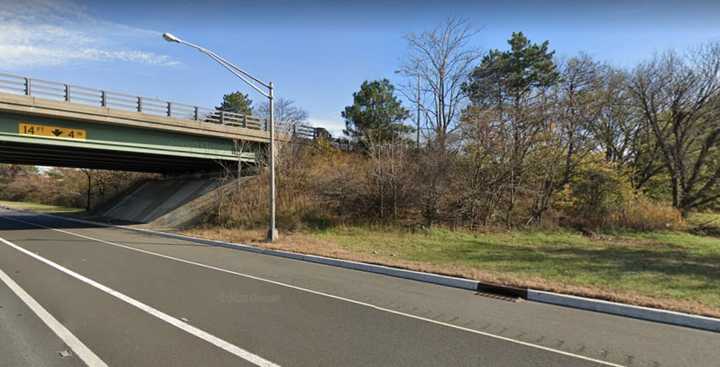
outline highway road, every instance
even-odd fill
[[[95,227],[60,218],[0,210],[0,366],[453,366],[720,366],[720,334],[531,302],[493,298],[458,289],[225,248],[215,247],[115,228]]]

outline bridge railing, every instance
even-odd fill
[[[29,96],[45,99],[120,110],[139,112],[152,115],[169,117],[184,120],[193,120],[202,122],[260,130],[267,130],[267,121],[258,117],[210,108],[201,107],[157,99],[71,85],[63,83],[31,78],[10,74],[0,73],[0,92]],[[316,135],[314,127],[305,125],[293,126],[292,135],[304,139],[314,139]]]
[[[317,138],[316,133],[316,129],[310,126],[297,124],[292,126],[292,131],[289,131],[292,135],[301,138],[313,140]]]

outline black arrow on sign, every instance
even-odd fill
[[[60,136],[62,134],[62,130],[58,129],[56,129],[51,132],[56,136]]]

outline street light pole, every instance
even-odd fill
[[[278,236],[278,232],[276,226],[276,188],[275,165],[275,149],[274,145],[275,140],[274,117],[274,87],[272,82],[269,82],[268,90],[269,106],[268,119],[269,117],[269,127],[268,127],[270,138],[269,158],[270,180],[269,204],[270,220],[267,238],[267,242],[273,242]]]
[[[268,99],[269,103],[268,123],[267,128],[270,137],[269,152],[270,185],[269,202],[269,211],[270,217],[267,238],[267,242],[272,242],[278,238],[278,232],[276,226],[276,193],[275,170],[275,140],[274,127],[275,123],[274,118],[274,88],[272,82],[266,83],[260,80],[211,51],[205,48],[183,40],[169,33],[165,33],[161,36],[167,41],[182,44],[193,48],[205,54],[228,70],[262,95]],[[263,88],[267,89],[267,92],[262,89]]]

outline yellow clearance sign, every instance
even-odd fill
[[[65,138],[70,139],[85,140],[87,136],[86,131],[81,129],[74,129],[59,127],[26,123],[19,123],[19,133],[22,135],[29,135],[56,138]]]

